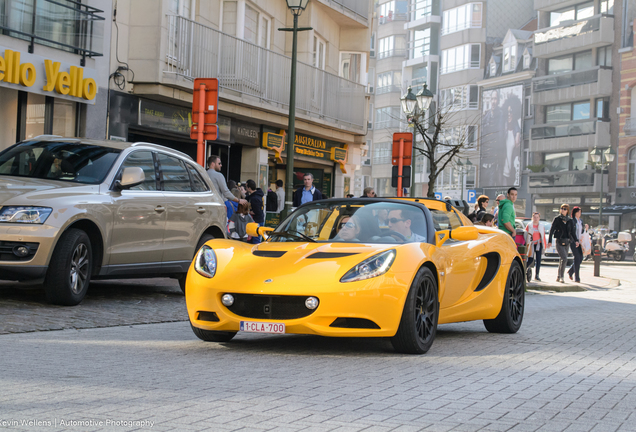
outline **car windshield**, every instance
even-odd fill
[[[271,235],[271,242],[304,242],[308,241],[326,243],[334,242],[353,243],[369,243],[396,244],[414,242],[427,242],[427,230],[426,218],[422,209],[412,205],[399,203],[385,202],[370,202],[366,200],[356,200],[349,199],[334,201],[321,201],[302,206],[283,221]]]
[[[0,153],[0,175],[45,179],[58,180],[78,183],[97,184],[103,181],[119,154],[121,150],[104,147],[96,145],[66,142],[27,141],[8,148]]]

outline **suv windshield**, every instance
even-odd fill
[[[341,201],[320,201],[303,206],[294,212],[279,225],[274,232],[270,233],[272,242],[302,242],[311,241],[318,242],[373,243],[396,244],[412,242],[427,242],[427,226],[424,212],[418,207],[406,204],[386,202],[370,202],[366,200],[356,200],[348,199]]]
[[[96,145],[64,142],[28,141],[14,146],[0,152],[0,175],[4,175],[33,178],[57,180],[80,183],[95,184],[101,183],[105,178],[121,150],[104,147]]]

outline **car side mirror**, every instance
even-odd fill
[[[132,188],[139,185],[145,181],[145,174],[141,167],[126,167],[123,171],[121,176],[121,180],[117,180],[115,184],[117,190],[123,190]]]
[[[476,227],[472,226],[464,226],[457,228],[453,229],[450,233],[450,237],[455,240],[461,241],[465,241],[476,240],[478,237],[479,233]]]
[[[266,235],[268,233],[275,230],[274,229],[274,228],[259,226],[259,224],[254,222],[246,224],[246,232],[249,236],[253,237],[257,237],[262,235]]]

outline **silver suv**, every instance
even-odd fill
[[[225,237],[226,206],[204,170],[185,154],[162,146],[144,143],[127,143],[56,137],[40,137],[14,145],[0,153],[0,280],[43,280],[48,301],[63,305],[77,305],[84,297],[91,279],[169,276],[179,279],[181,286],[185,291],[185,277],[196,250],[209,239]]]

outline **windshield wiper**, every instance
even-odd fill
[[[269,233],[270,236],[275,235],[279,236],[283,236],[287,234],[289,234],[295,237],[311,242],[316,242],[316,240],[297,231],[291,230],[287,231],[273,232]]]

